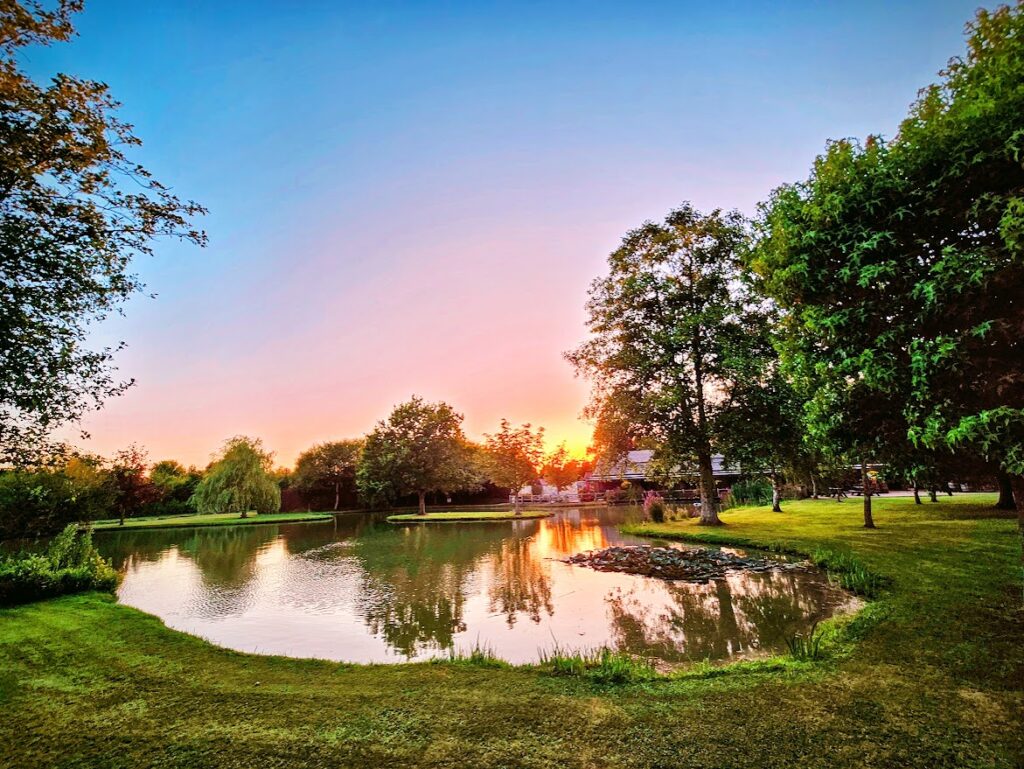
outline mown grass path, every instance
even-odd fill
[[[849,550],[892,583],[883,595],[847,625],[827,660],[811,663],[737,666],[637,684],[606,686],[579,679],[554,677],[539,669],[491,667],[466,663],[361,666],[254,656],[227,651],[166,628],[159,620],[92,594],[0,611],[0,767],[413,767],[788,767],[1017,767],[1024,758],[1024,617],[1020,605],[1020,547],[1015,520],[992,517],[991,499],[959,498],[916,508],[910,499],[878,500],[875,532],[859,528],[860,506],[856,501],[789,503],[782,515],[758,509],[728,511],[724,529],[700,530],[685,522],[664,524],[658,532],[782,546],[807,551],[819,546]]]
[[[387,522],[399,523],[456,522],[489,521],[524,520],[550,517],[554,515],[554,511],[523,510],[517,515],[512,511],[465,511],[443,512],[429,512],[422,515],[417,513],[392,515],[387,517]]]

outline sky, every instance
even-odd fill
[[[132,155],[179,195],[205,204],[206,249],[165,241],[134,267],[154,297],[140,295],[95,331],[95,344],[127,343],[116,359],[120,375],[136,385],[82,422],[91,437],[78,445],[105,455],[136,442],[151,456],[204,465],[227,437],[258,436],[284,466],[316,442],[363,435],[396,404],[414,394],[453,404],[472,439],[496,429],[501,418],[544,426],[550,446],[564,440],[577,453],[586,448],[592,428],[579,418],[589,391],[561,355],[585,339],[585,293],[626,231],[689,200],[701,209],[736,208],[751,215],[776,185],[803,179],[828,139],[893,133],[918,90],[963,46],[963,28],[979,0],[884,2],[459,3],[225,2],[90,0],[73,43],[25,52],[26,68],[41,79],[59,71],[106,82],[144,144]]]

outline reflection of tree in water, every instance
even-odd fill
[[[549,566],[538,553],[536,540],[527,533],[518,531],[513,536],[505,539],[490,560],[492,576],[488,589],[491,612],[503,614],[509,627],[514,626],[520,612],[526,615],[535,622],[540,622],[542,610],[550,616],[553,612]]]
[[[410,658],[423,648],[443,649],[453,647],[455,634],[465,630],[464,612],[467,583],[477,568],[477,562],[487,553],[500,547],[502,538],[508,535],[508,525],[472,523],[468,524],[426,524],[398,527],[382,524],[365,529],[355,544],[354,553],[363,565],[363,585],[359,598],[360,610],[371,632],[383,636],[390,648]]]
[[[666,600],[661,606],[652,606],[649,599],[641,600],[634,591],[614,593],[607,598],[617,647],[623,650],[670,661],[720,659],[762,647],[782,648],[788,636],[811,625],[812,621],[823,614],[823,608],[811,598],[818,594],[792,573],[762,573],[758,574],[737,574],[702,585],[682,582],[663,582]]]

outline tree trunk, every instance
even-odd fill
[[[938,503],[937,495],[937,491],[936,486],[932,485],[929,490],[929,495],[931,503]]]
[[[812,499],[818,499],[818,492],[816,478],[813,472],[810,476],[812,495]]]
[[[872,529],[876,528],[873,520],[872,513],[871,490],[868,477],[866,462],[862,459],[861,466],[861,474],[863,498],[864,528]]]
[[[999,496],[996,505],[996,509],[1007,510],[1014,510],[1016,507],[1014,499],[1014,492],[1010,477],[1006,472],[998,471],[997,478],[999,489]]]
[[[778,475],[775,471],[771,474],[772,490],[772,511],[781,513],[781,486]]]
[[[339,508],[340,502],[340,483],[335,483],[335,494],[334,509],[336,512]]]
[[[923,503],[920,496],[920,488],[918,484],[914,482],[913,490],[913,494],[916,505],[922,505]]]
[[[245,520],[248,516],[248,511],[244,509],[241,512],[240,518]]]
[[[1024,475],[1013,475],[1011,478],[1011,483],[1018,519],[1018,524],[1022,548],[1021,563],[1022,572],[1024,569]],[[1024,602],[1024,596],[1022,596],[1022,602]]]
[[[712,456],[709,448],[699,454],[698,460],[700,472],[700,488],[701,500],[700,525],[710,525],[717,526],[723,524],[718,515],[719,502],[713,472]]]
[[[418,515],[426,515],[426,511],[425,496],[426,492],[421,489],[418,493]]]
[[[698,460],[700,476],[701,506],[700,525],[723,525],[718,515],[719,501],[714,479],[710,440],[703,385],[703,365],[704,361],[699,329],[695,329],[692,344],[692,348],[697,416],[696,425],[699,437],[699,445]]]
[[[519,516],[521,515],[520,504],[520,500],[519,493],[518,491],[513,494],[514,508],[514,515]]]

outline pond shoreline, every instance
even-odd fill
[[[116,521],[107,521],[93,522],[90,527],[94,531],[111,531],[177,529],[207,527],[251,525],[269,525],[291,523],[324,522],[334,519],[334,513],[322,513],[300,512],[298,513],[282,513],[255,515],[246,518],[222,516],[185,516],[147,519],[143,518],[135,519],[128,518],[123,526]]]

